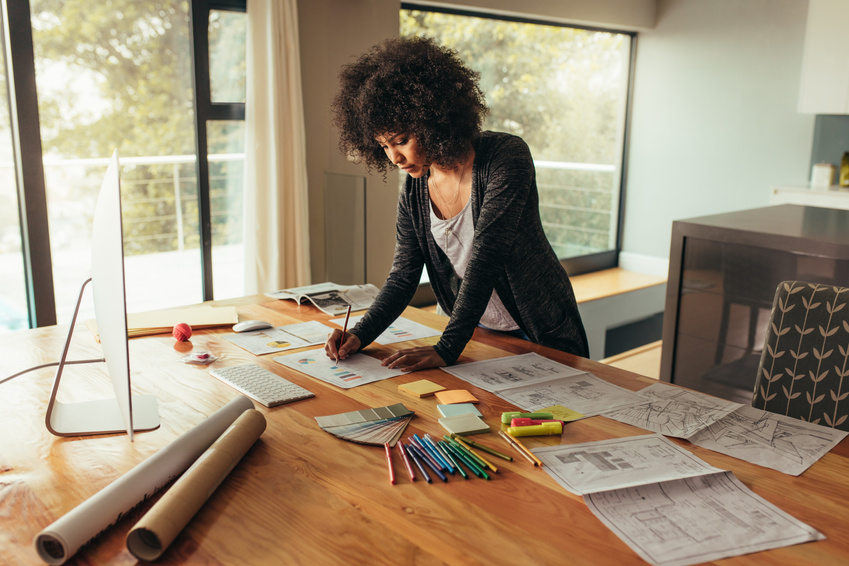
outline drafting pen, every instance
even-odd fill
[[[517,444],[517,442],[502,431],[499,430],[498,433],[500,435],[516,450],[523,456],[532,464],[535,465],[536,463],[533,458]]]
[[[428,483],[431,483],[432,481],[430,477],[427,473],[422,464],[416,455],[412,450],[411,446],[408,445],[403,448],[407,451],[410,456],[422,475]]]
[[[468,479],[468,476],[465,471],[460,465],[459,463],[452,454],[448,445],[443,441],[438,441],[437,444],[443,451],[445,455],[449,458],[454,466],[464,479]]]
[[[346,337],[346,333],[351,311],[351,305],[348,305],[347,309],[341,337],[339,343],[340,348],[345,342]],[[338,364],[338,347],[337,352],[336,361]]]
[[[411,464],[402,443],[399,441],[396,445],[400,453],[405,466],[411,479],[411,481],[415,481],[415,474]]]
[[[500,452],[496,450],[483,445],[466,437],[452,433],[450,436],[453,439],[461,440],[470,446],[477,448],[492,455],[503,459],[509,461],[513,460],[512,456],[507,455]]]
[[[426,458],[424,454],[415,446],[410,445],[410,449],[412,450],[412,453],[419,457],[422,461],[432,469],[442,481],[447,482],[447,478],[440,470],[438,465],[434,465],[430,460]]]
[[[488,468],[494,473],[498,472],[497,468],[490,462],[480,455],[473,450],[471,446],[468,445],[462,440],[458,438],[453,440],[457,442],[462,446],[473,456],[479,461],[483,463],[484,466]]]
[[[433,448],[433,453],[447,466],[446,469],[452,474],[454,474],[454,470],[452,465],[450,461],[446,458],[441,448],[436,445],[431,437],[427,434],[424,435],[424,440],[429,446]]]
[[[384,443],[384,446],[387,460],[388,468],[389,472],[390,484],[395,484],[395,476],[394,469],[392,463],[392,459],[390,447],[389,443]]]

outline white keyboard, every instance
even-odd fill
[[[220,368],[212,368],[209,373],[248,396],[269,407],[300,400],[316,396],[312,392],[291,382],[256,364],[248,363],[235,366]]]

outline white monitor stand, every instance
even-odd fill
[[[132,396],[131,392],[123,254],[123,239],[121,214],[119,166],[117,151],[112,156],[97,201],[92,228],[92,277],[83,283],[54,381],[46,414],[46,426],[51,433],[60,436],[76,436],[127,432],[132,442],[134,431],[152,430],[159,426],[158,406],[155,397],[148,395]],[[93,296],[98,331],[106,365],[116,394],[113,398],[87,402],[61,403],[56,399],[59,386],[85,287],[91,281],[93,285]]]

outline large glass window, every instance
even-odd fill
[[[630,68],[632,36],[624,33],[576,28],[540,22],[521,21],[453,11],[440,12],[404,4],[401,13],[401,35],[406,36],[428,36],[455,50],[470,67],[481,73],[481,84],[491,110],[484,128],[518,134],[529,144],[535,161],[540,199],[540,211],[546,233],[553,247],[572,273],[588,269],[615,265],[617,252],[623,153]],[[600,262],[581,262],[581,258],[599,257]]]
[[[8,84],[5,59],[0,52],[0,275],[0,332],[27,328],[27,305],[19,214],[11,128],[10,109],[8,95]],[[2,25],[0,25],[0,40],[3,35]]]
[[[215,0],[166,0],[155,3],[120,0],[104,3],[81,0],[21,0],[31,23],[33,50],[28,59],[35,74],[39,128],[22,128],[20,136],[41,136],[47,220],[42,241],[49,239],[57,322],[69,321],[81,283],[89,276],[91,216],[109,156],[117,149],[121,163],[123,221],[128,310],[137,311],[196,303],[212,297],[213,260],[204,255],[210,250],[222,263],[214,275],[223,290],[219,298],[244,294],[241,246],[241,191],[244,154],[243,109],[245,97],[245,1],[229,0],[224,9],[208,10]],[[33,184],[16,179],[10,149],[5,83],[0,90],[0,239],[0,329],[6,312],[26,305],[16,183],[29,188]],[[242,115],[198,133],[196,125],[212,119],[208,95],[211,88],[221,100],[242,103]],[[201,41],[213,47],[195,62],[198,38],[193,38],[193,12],[202,11]],[[204,102],[198,106],[196,72],[204,77]],[[19,102],[35,108],[36,98]]]

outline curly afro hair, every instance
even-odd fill
[[[480,74],[467,67],[453,50],[441,46],[428,38],[396,38],[384,41],[363,54],[352,64],[344,66],[340,73],[340,88],[331,105],[333,123],[340,131],[339,149],[344,153],[352,154],[364,162],[369,170],[385,173],[394,167],[374,137],[379,135],[405,133],[415,136],[426,157],[444,167],[453,167],[468,155],[471,143],[480,134],[483,118],[489,111],[479,84]]]

